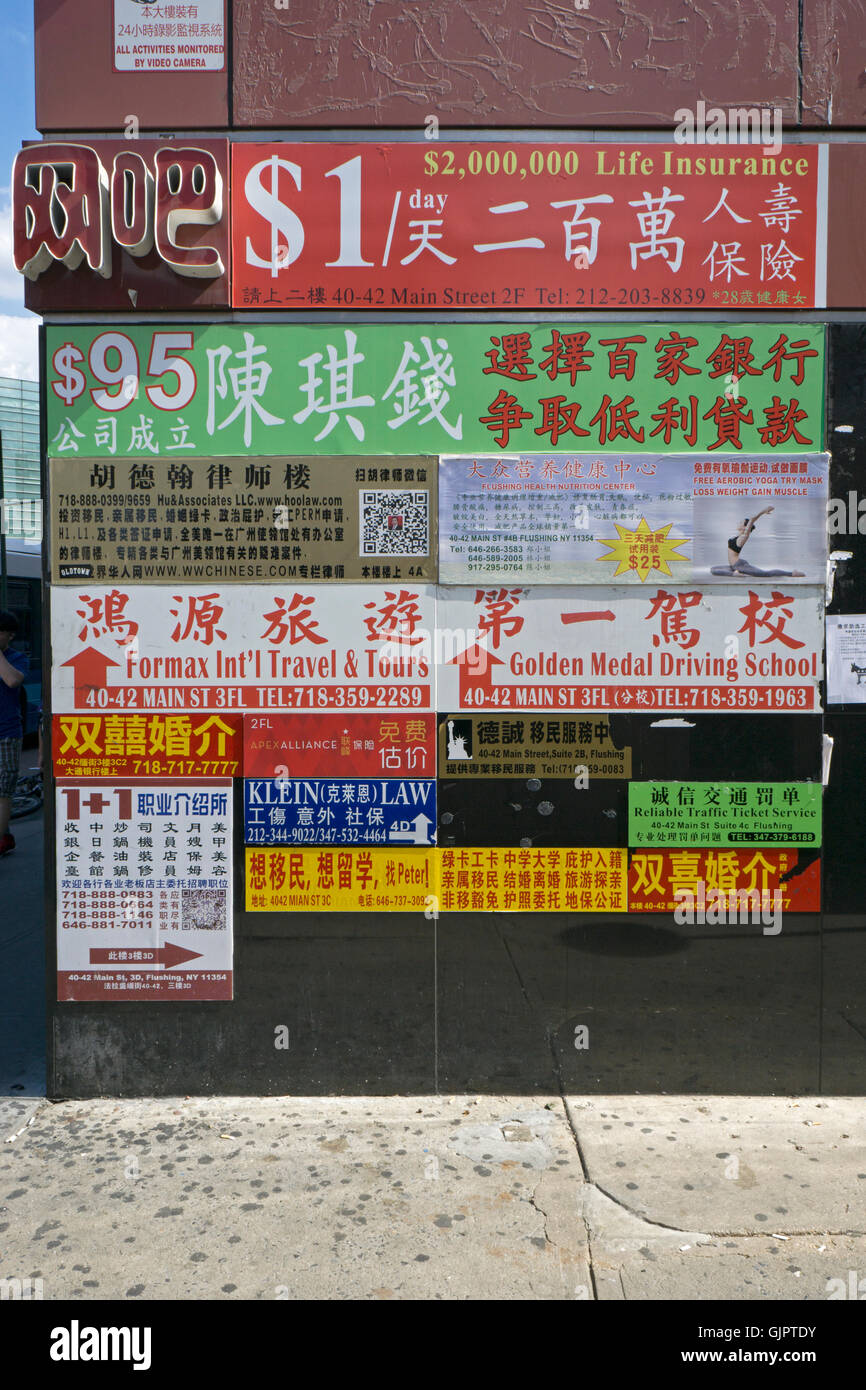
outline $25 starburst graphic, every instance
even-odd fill
[[[618,562],[614,577],[633,570],[643,583],[653,570],[673,578],[670,563],[689,563],[688,557],[677,553],[677,548],[688,543],[686,538],[678,540],[667,539],[673,523],[658,529],[651,528],[645,518],[641,519],[636,529],[630,529],[615,523],[619,539],[599,542],[609,548],[610,554],[597,557],[602,562]]]

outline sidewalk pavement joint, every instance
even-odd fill
[[[0,1279],[43,1278],[46,1298],[420,1299],[827,1299],[866,1275],[866,1235],[845,1225],[859,1225],[866,1195],[860,1100],[616,1096],[597,1098],[537,1096],[199,1098],[43,1102],[22,1098],[3,1101],[0,1153]],[[578,1129],[590,1178],[585,1179],[574,1129]]]

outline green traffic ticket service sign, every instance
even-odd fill
[[[633,847],[651,845],[660,847],[821,846],[822,785],[815,783],[767,783],[643,782],[629,785],[629,845]]]
[[[66,325],[47,329],[48,454],[57,457],[184,457],[223,455],[489,454],[544,451],[704,453],[719,461],[719,485],[739,454],[785,454],[819,451],[823,444],[824,329],[818,324],[740,323],[621,324],[563,321],[558,324],[418,323],[316,324]]]

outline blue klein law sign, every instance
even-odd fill
[[[298,779],[285,777],[276,779],[250,778],[244,784],[245,843],[252,844],[292,845],[297,844],[433,845],[436,833],[436,783],[432,780],[395,780]]]

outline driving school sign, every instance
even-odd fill
[[[488,309],[744,306],[759,308],[824,305],[827,249],[817,230],[827,215],[819,199],[819,166],[827,159],[827,147],[795,146],[770,156],[737,144],[698,152],[671,145],[623,146],[566,141],[558,143],[365,144],[234,143],[232,153],[233,217],[233,305],[238,308],[407,308]]]
[[[52,594],[53,688],[52,709],[58,713],[114,711],[349,710],[423,710],[432,708],[431,634],[435,623],[432,586],[399,587],[305,585],[301,588],[253,586],[150,588],[144,586],[55,588]]]
[[[437,673],[437,701],[440,708],[463,711],[483,709],[576,710],[810,711],[819,709],[817,687],[823,671],[823,589],[771,587],[755,590],[746,580],[739,591],[653,587],[634,589],[492,587],[440,589],[437,619],[442,632],[466,635],[451,658],[444,655]]]
[[[824,329],[816,324],[596,324],[566,318],[555,324],[402,323],[312,326],[267,324],[113,328],[72,325],[47,329],[48,454],[61,458],[134,458],[149,466],[160,456],[180,467],[188,457],[219,455],[495,454],[543,451],[701,453],[708,457],[813,451],[823,440]]]

